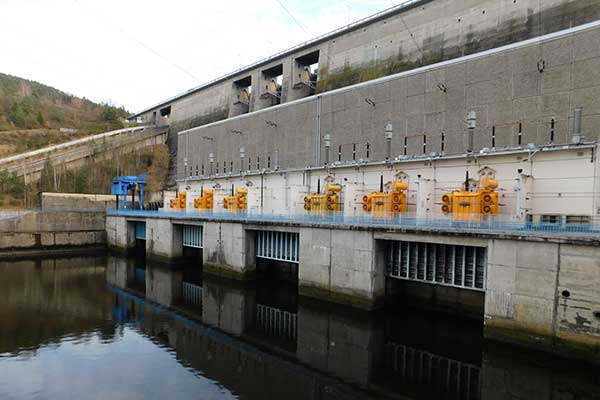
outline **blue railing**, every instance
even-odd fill
[[[366,215],[349,215],[341,213],[297,214],[275,214],[255,212],[189,212],[183,211],[108,210],[107,215],[119,215],[137,217],[157,217],[181,219],[207,219],[228,220],[246,223],[266,222],[279,223],[322,224],[340,226],[351,226],[393,229],[450,230],[467,232],[472,231],[482,231],[515,233],[524,232],[536,232],[552,234],[596,236],[600,237],[600,220],[593,219],[588,223],[555,223],[527,222],[509,219],[505,216],[489,216],[467,220],[458,221],[448,217],[430,217],[426,218],[407,215],[384,215],[380,216]]]

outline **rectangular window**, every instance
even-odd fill
[[[406,155],[407,155],[407,142],[408,138],[406,136],[404,139],[404,145],[403,154]]]
[[[561,219],[561,215],[557,214],[543,214],[545,215],[541,215],[540,220],[541,223],[550,224],[557,224],[561,223],[562,217]]]
[[[492,128],[492,140],[491,147],[494,148],[496,147],[496,129],[494,125]]]
[[[568,215],[570,216],[566,216],[566,224],[590,224],[591,220],[591,217],[587,215]]]
[[[443,153],[445,150],[445,134],[443,131],[441,134],[441,152]]]
[[[518,128],[518,144],[519,146],[522,145],[522,123],[519,123]]]

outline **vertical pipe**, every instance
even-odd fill
[[[143,210],[145,209],[144,204],[144,185],[140,185],[140,209]]]
[[[581,143],[584,139],[582,132],[582,110],[584,110],[580,107],[574,110],[573,118],[572,137],[572,142],[576,144]]]
[[[383,193],[384,187],[384,182],[383,182],[384,180],[383,173],[380,177],[380,192]]]
[[[320,149],[321,145],[321,96],[316,96],[316,106],[317,110],[316,127],[315,162],[315,166],[319,166],[321,163]]]

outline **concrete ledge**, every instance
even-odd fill
[[[28,251],[35,250],[42,250],[54,248],[63,248],[85,246],[106,245],[106,233],[103,229],[102,231],[77,231],[55,232],[50,233],[46,232],[26,232],[0,233],[0,253],[12,253],[16,251],[24,250]]]
[[[299,287],[299,295],[307,297],[331,302],[342,305],[355,307],[356,308],[369,311],[381,308],[384,304],[384,293],[376,293],[375,299],[371,299],[364,297],[340,292],[313,286],[304,285],[300,282]]]
[[[210,262],[203,262],[203,273],[211,275],[218,277],[240,281],[245,281],[254,280],[256,276],[256,270],[246,270],[242,272],[232,267],[216,263]]]
[[[82,245],[84,246],[70,247],[57,247],[21,249],[17,249],[9,251],[4,251],[0,250],[0,260],[4,260],[27,259],[39,257],[62,257],[83,256],[102,254],[106,252],[106,245]]]
[[[523,347],[537,351],[541,350],[564,357],[574,359],[583,360],[600,365],[600,341],[594,341],[587,337],[576,335],[571,335],[567,338],[562,338],[554,336],[549,336],[547,333],[528,330],[512,326],[502,326],[502,324],[491,324],[486,323],[484,327],[484,338],[486,339]]]

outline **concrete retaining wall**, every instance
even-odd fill
[[[0,255],[10,255],[15,252],[45,250],[72,247],[96,245],[104,245],[106,242],[105,215],[103,211],[62,211],[58,212],[50,211],[27,211],[15,213],[5,212],[0,213]]]

